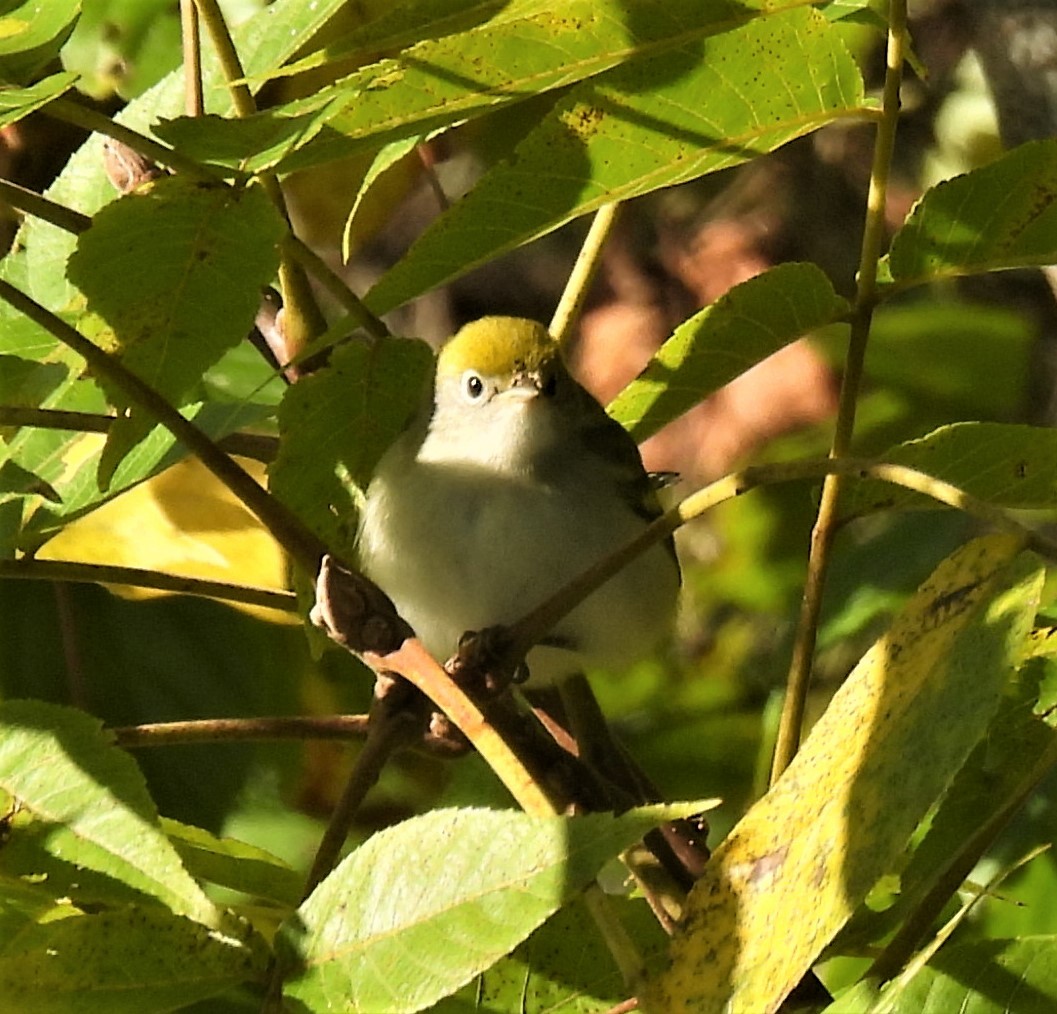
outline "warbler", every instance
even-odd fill
[[[631,437],[568,372],[556,341],[540,323],[512,317],[487,317],[464,326],[441,350],[436,361],[431,398],[383,456],[368,487],[358,535],[361,569],[388,594],[430,652],[442,660],[453,654],[463,633],[513,623],[577,575],[637,535],[660,513],[655,486]],[[670,628],[680,584],[680,572],[671,539],[652,546],[564,617],[525,658],[532,686],[542,686],[586,669],[621,671],[655,647]]]

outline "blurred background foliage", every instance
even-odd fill
[[[712,835],[717,840],[764,788],[817,493],[800,484],[767,489],[725,505],[680,535],[686,595],[677,638],[667,655],[643,663],[628,679],[593,681],[605,710],[633,753],[671,798],[723,797]],[[0,581],[0,693],[75,704],[116,725],[203,717],[364,711],[371,695],[368,673],[343,653],[312,657],[298,621],[212,602],[82,586]],[[803,259],[821,264],[843,295],[852,292],[869,170],[871,126],[831,126],[759,160],[631,203],[624,210],[573,348],[575,369],[603,400],[616,393],[678,322],[734,284],[780,261]],[[920,291],[880,308],[875,318],[855,446],[867,455],[955,420],[1053,421],[1056,317],[1052,292],[1037,272],[1009,272]],[[170,747],[138,755],[162,813],[263,846],[298,865],[306,865],[350,763],[350,749],[334,742]],[[774,357],[653,438],[644,449],[650,468],[678,470],[685,492],[744,463],[826,453],[835,401],[836,375],[846,334],[834,328]],[[345,222],[370,157],[300,173],[289,182],[299,231],[337,267],[343,242],[355,255],[343,270],[360,292],[439,212],[422,164],[429,161],[448,196],[459,195],[518,135],[521,105],[480,119],[397,163],[369,193],[346,236]],[[283,561],[250,516],[193,463],[185,463],[84,519],[42,549],[41,557],[98,560],[274,585],[284,579]],[[994,109],[975,49],[969,0],[934,0],[912,7],[915,53],[928,75],[907,82],[890,203],[891,226],[896,228],[923,187],[986,161],[1000,150]],[[910,592],[971,530],[964,517],[938,511],[927,515],[871,516],[845,525],[830,578],[815,677],[817,710]],[[111,114],[179,64],[178,5],[172,0],[84,0],[82,18],[62,55],[86,96]],[[395,313],[393,331],[439,341],[466,320],[490,312],[550,318],[585,229],[577,222]],[[411,754],[391,763],[360,816],[360,836],[410,814],[451,803],[509,805],[503,791],[475,757],[447,763]],[[1004,885],[1004,900],[980,907],[965,932],[1004,936],[1057,931],[1055,863],[1047,856]],[[73,129],[35,115],[0,133],[0,173],[39,192],[83,140]],[[211,400],[276,404],[282,388],[249,345],[228,355],[201,382]],[[1056,833],[1052,782],[1032,800],[983,865],[1000,869]],[[876,88],[883,58],[875,32],[853,25],[844,30]],[[336,34],[387,5],[385,0],[348,4]],[[262,0],[232,0],[222,5],[233,24],[265,5]],[[267,84],[263,97],[289,97],[283,80]]]

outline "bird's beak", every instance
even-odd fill
[[[539,370],[527,370],[515,373],[505,394],[519,401],[529,401],[539,396],[544,380]]]

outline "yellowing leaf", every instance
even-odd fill
[[[1036,562],[1026,559],[1010,565],[1022,546],[1015,537],[992,536],[969,543],[943,562],[845,681],[792,764],[768,794],[753,807],[715,852],[689,898],[688,917],[672,944],[670,967],[652,982],[646,994],[652,1009],[667,1011],[774,1011],[881,876],[893,868],[913,829],[949,783],[987,727],[1007,677],[1019,659],[1037,605],[1041,576]]]
[[[151,569],[177,575],[275,589],[285,588],[285,565],[281,549],[251,513],[195,459],[187,459],[151,480],[137,486],[63,529],[38,552],[38,558]],[[125,587],[121,592],[137,599],[164,593]],[[248,610],[273,620],[283,614],[247,606]],[[264,468],[249,461],[242,464],[259,477]]]

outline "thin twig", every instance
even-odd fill
[[[619,201],[602,206],[596,213],[549,326],[550,332],[560,343],[564,343],[577,320],[589,293],[590,287],[599,267],[605,243],[613,229],[620,206]]]
[[[190,744],[300,740],[344,740],[365,738],[368,727],[368,716],[361,714],[350,715],[262,717],[258,718],[228,718],[151,723],[109,729],[118,746],[128,749],[135,749]]]
[[[0,578],[120,585],[203,597],[247,605],[269,608],[291,613],[298,611],[296,596],[293,592],[253,586],[247,586],[172,574],[141,568],[26,557],[28,558],[0,560]]]
[[[198,11],[194,0],[180,0],[181,33],[185,99],[184,104],[185,115],[195,117],[202,116],[204,109],[201,50]]]
[[[98,413],[90,413],[65,410],[0,405],[0,426],[29,427],[84,433],[107,433],[116,420],[115,416]],[[278,438],[267,434],[243,433],[236,432],[227,435],[217,440],[217,445],[227,453],[267,463],[274,461],[278,451]]]
[[[113,139],[124,144],[149,160],[195,179],[223,183],[225,171],[208,167],[164,145],[117,122],[106,115],[65,97],[59,97],[48,103],[42,111],[49,116]]]
[[[59,228],[76,235],[85,231],[91,226],[91,217],[52,201],[35,192],[10,181],[0,179],[0,198],[12,207],[49,223]]]
[[[1045,535],[1027,528],[1002,509],[975,497],[954,485],[910,467],[867,459],[827,458],[750,467],[717,480],[686,498],[657,519],[638,536],[569,582],[554,595],[524,616],[509,629],[511,640],[509,660],[520,660],[555,624],[640,554],[671,535],[677,528],[714,507],[760,486],[795,481],[824,479],[829,475],[877,479],[912,490],[967,513],[1000,530],[1016,534],[1024,539],[1025,545],[1050,559],[1057,560],[1057,542]]]
[[[878,122],[849,345],[845,360],[836,425],[831,447],[831,458],[843,457],[850,449],[877,286],[877,269],[885,232],[886,194],[898,118],[906,33],[906,0],[892,0],[889,7],[889,26],[882,117]],[[839,473],[825,479],[813,531],[804,590],[795,636],[771,772],[771,784],[785,771],[799,748],[826,577],[838,520],[838,508],[842,483]]]

